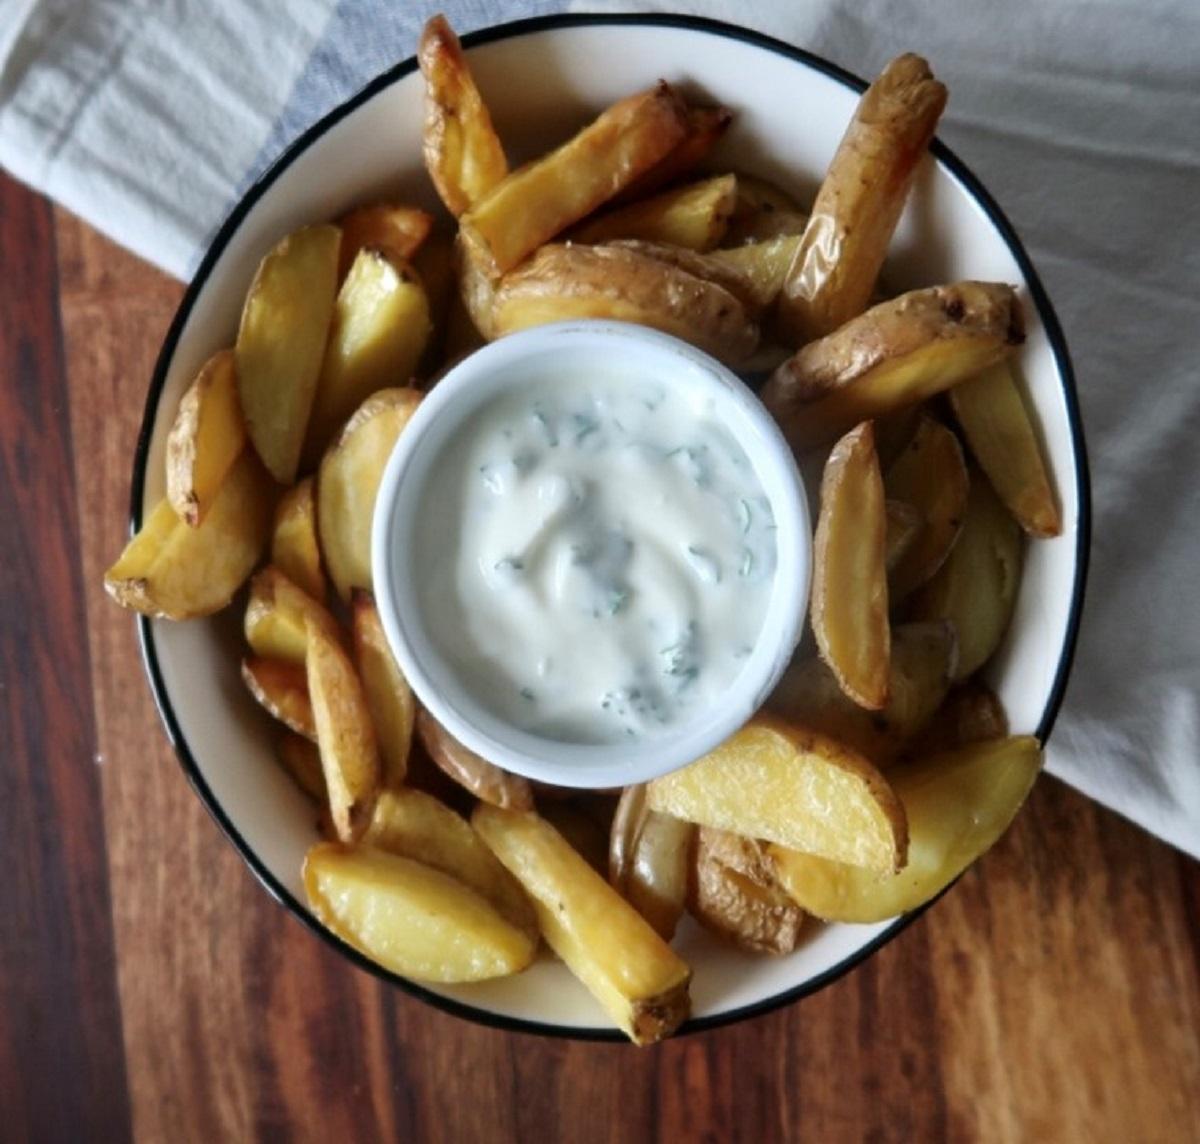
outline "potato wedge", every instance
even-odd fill
[[[738,171],[738,200],[723,242],[724,247],[735,248],[747,244],[757,244],[783,237],[794,238],[796,250],[807,224],[808,216],[794,197],[773,182]],[[785,276],[791,262],[784,269]]]
[[[793,447],[803,449],[829,441],[859,422],[885,415],[933,396],[1008,356],[1024,339],[1022,318],[1015,290],[1005,285],[962,281],[953,285],[917,290],[875,306],[827,336],[805,346],[775,371],[760,396],[778,420]]]
[[[750,952],[785,955],[795,949],[807,916],[780,886],[765,844],[729,832],[701,826],[697,832],[688,888],[688,910],[708,930]]]
[[[888,871],[904,867],[908,837],[903,807],[880,772],[858,753],[824,735],[761,712],[734,736],[695,763],[648,783],[647,804],[651,809],[697,823],[769,841],[874,870]]]
[[[875,923],[916,909],[933,899],[994,843],[1007,828],[1033,785],[1042,764],[1042,753],[1036,738],[1017,737],[978,743],[897,768],[891,776],[907,811],[910,835],[908,865],[901,871],[881,878],[879,874],[773,845],[770,850],[780,880],[793,900],[810,913],[827,920],[855,923]]]
[[[208,360],[181,399],[166,444],[167,498],[180,518],[194,528],[203,520],[229,471],[240,455],[246,442],[246,431],[238,395],[233,351],[226,348]]]
[[[327,805],[328,795],[318,748],[312,740],[300,734],[289,731],[283,734],[277,745],[277,757],[284,768],[299,788],[319,804]]]
[[[527,779],[510,773],[484,759],[459,742],[424,709],[418,709],[415,724],[418,736],[428,753],[439,769],[477,798],[500,807],[519,810],[531,810],[534,804],[532,789]]]
[[[292,484],[296,475],[332,320],[337,284],[337,271],[341,234],[336,226],[321,225],[304,228],[284,238],[261,262],[245,301],[235,349],[238,390],[248,436],[270,473],[282,484]]]
[[[762,241],[710,252],[709,257],[720,265],[736,272],[749,283],[753,302],[760,310],[771,306],[778,297],[788,268],[800,241],[799,236],[783,235]]]
[[[906,746],[905,755],[915,760],[978,742],[1006,737],[1009,733],[1008,719],[1000,700],[990,688],[980,680],[972,679],[959,684],[951,690],[923,732]]]
[[[668,190],[654,196],[614,209],[584,223],[571,234],[572,242],[599,243],[615,239],[635,239],[668,244],[702,252],[711,250],[718,245],[724,235],[736,202],[737,184],[735,175],[722,175]]]
[[[687,135],[666,156],[635,180],[612,201],[618,205],[645,198],[681,179],[699,166],[723,136],[733,120],[733,113],[726,107],[688,106],[687,111]]]
[[[921,513],[914,505],[889,497],[885,503],[886,530],[885,563],[887,571],[890,575],[899,562],[912,548],[922,527],[923,522]]]
[[[818,656],[792,663],[767,701],[767,707],[787,721],[809,727],[861,753],[878,767],[885,767],[903,753],[910,739],[930,724],[948,692],[957,657],[957,645],[953,626],[945,621],[899,624],[892,629],[888,702],[880,711],[867,711],[845,695],[832,672]]]
[[[105,590],[119,605],[152,616],[180,620],[210,615],[225,607],[252,571],[268,541],[276,488],[252,450],[247,447],[229,472],[201,524],[193,528],[181,520],[165,497],[147,516],[138,534],[129,541],[119,558],[105,573]]]
[[[866,421],[835,444],[824,469],[814,547],[811,622],[821,656],[830,667],[844,692],[860,706],[879,711],[888,700],[890,643],[886,565],[887,526],[883,486],[874,449],[873,425]]]
[[[898,458],[911,441],[921,421],[928,413],[928,404],[923,403],[901,408],[893,412],[874,419],[877,454],[880,460],[881,469],[886,472]]]
[[[750,357],[758,344],[758,329],[740,302],[724,288],[629,247],[550,244],[541,248],[528,262],[501,280],[496,290],[491,309],[493,333],[497,336],[533,326],[571,318],[604,318],[627,321],[656,328],[686,340],[733,366]]]
[[[337,843],[320,843],[308,850],[302,875],[310,909],[325,926],[385,969],[416,980],[443,983],[479,981],[517,973],[531,963],[537,946],[529,934],[504,918],[492,903],[454,877],[417,861],[375,849],[350,850]]]
[[[545,940],[602,1005],[619,1027],[637,1044],[654,1043],[670,1035],[689,1014],[690,967],[657,935],[651,927],[547,822],[534,814],[479,804],[471,818],[474,828],[532,898]]]
[[[477,203],[508,175],[508,164],[486,105],[474,81],[458,39],[443,15],[437,14],[426,23],[419,42],[417,58],[425,83],[425,116],[422,147],[427,171],[446,208],[457,217]]]
[[[309,476],[284,493],[276,508],[271,542],[270,561],[297,586],[318,602],[325,601],[327,590],[326,578],[322,567],[317,537],[313,480]]]
[[[316,740],[316,725],[308,690],[307,677],[303,668],[292,663],[255,656],[249,656],[243,659],[241,667],[242,678],[251,694],[266,711],[292,731],[308,740]]]
[[[646,804],[645,784],[626,786],[618,803],[611,830],[608,858],[608,881],[649,923],[664,940],[670,940],[684,911],[687,896],[689,857],[696,830],[694,824],[649,810]]]
[[[494,317],[495,298],[497,285],[489,276],[476,253],[462,239],[460,234],[455,245],[455,263],[458,277],[459,301],[475,334],[482,340],[493,340],[498,334]],[[467,349],[472,348],[471,330],[459,325],[453,340],[449,330],[447,340],[452,346],[459,339]]]
[[[909,610],[912,619],[947,619],[956,627],[960,657],[953,677],[955,681],[965,679],[990,659],[1001,641],[1011,618],[1020,579],[1022,560],[1022,541],[1019,527],[987,481],[976,474],[971,484],[961,533],[952,551],[934,578],[914,595]]]
[[[338,283],[343,283],[360,251],[368,248],[386,250],[397,259],[410,260],[423,246],[433,226],[433,216],[419,208],[389,203],[376,203],[351,210],[339,218],[337,223],[342,233],[338,270]]]
[[[907,53],[892,60],[864,93],[825,176],[781,296],[779,318],[797,346],[830,333],[866,310],[919,162],[926,151],[947,98],[946,88],[935,80],[924,58]]]
[[[931,578],[946,558],[958,537],[967,503],[969,479],[961,448],[954,433],[931,417],[923,416],[910,442],[887,471],[883,483],[888,497],[914,505],[920,516],[920,527],[912,543],[888,572],[888,591],[893,605]]]
[[[267,565],[252,577],[244,622],[244,632],[247,642],[256,655],[303,666],[306,660],[308,641],[307,626],[310,620],[320,624],[332,638],[339,639],[337,623],[327,609],[299,588],[275,566]]]
[[[426,290],[411,266],[383,248],[366,248],[359,253],[337,296],[329,339],[305,440],[303,458],[305,469],[314,467],[342,424],[371,395],[388,386],[409,384],[433,331]]]
[[[598,208],[669,153],[687,135],[688,125],[685,103],[670,86],[662,82],[654,88],[619,101],[560,148],[508,175],[459,219],[463,238],[473,247],[485,272],[494,278],[506,273],[539,247]]]
[[[539,931],[533,905],[517,881],[500,862],[467,821],[431,795],[413,788],[382,791],[362,841],[363,845],[415,860],[449,875],[481,895],[497,909],[505,919],[537,941]]]
[[[999,362],[975,377],[959,383],[949,391],[950,404],[975,458],[1007,507],[1028,534],[1043,538],[1057,536],[1062,530],[1061,516],[1038,441],[1009,363]]]
[[[377,739],[383,766],[382,782],[385,787],[396,788],[404,782],[414,729],[416,703],[411,689],[391,651],[374,600],[369,593],[356,589],[352,601],[352,630],[355,659],[360,674]]]
[[[320,621],[310,618],[307,624],[306,676],[333,825],[341,842],[352,843],[360,837],[369,824],[379,789],[381,768],[375,735],[361,682],[346,651]]]
[[[321,461],[316,486],[318,536],[326,569],[340,598],[348,602],[354,587],[372,588],[370,539],[375,502],[384,468],[399,435],[422,399],[419,391],[409,388],[382,389],[366,400],[350,418]]]

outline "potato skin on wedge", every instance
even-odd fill
[[[484,759],[456,739],[426,710],[418,709],[415,722],[416,732],[429,755],[440,770],[470,793],[483,801],[506,809],[531,810],[534,804],[532,788],[528,780],[521,776],[515,775]]]
[[[618,803],[611,828],[608,861],[608,881],[652,926],[668,942],[672,937],[686,904],[690,856],[696,829],[693,824],[650,810],[646,804],[646,791],[644,783],[625,787]]]
[[[242,660],[241,673],[243,681],[254,698],[266,711],[296,734],[310,741],[316,741],[316,726],[304,668],[293,663],[259,656],[247,656]]]

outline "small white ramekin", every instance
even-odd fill
[[[372,559],[376,600],[388,641],[417,698],[452,735],[482,756],[508,770],[544,782],[579,788],[616,787],[647,780],[696,760],[734,732],[752,716],[779,679],[799,640],[808,598],[812,544],[807,502],[794,458],[774,420],[750,390],[733,373],[699,349],[666,334],[628,323],[580,320],[535,327],[491,343],[461,362],[425,397],[401,435],[386,468],[377,499],[373,524]],[[422,553],[413,539],[429,468],[466,419],[503,390],[527,380],[549,358],[561,376],[634,376],[709,397],[722,423],[746,453],[771,504],[777,528],[777,566],[762,630],[752,653],[719,702],[698,711],[670,732],[631,744],[576,744],[539,737],[503,721],[471,696],[435,648],[418,607],[415,575]]]

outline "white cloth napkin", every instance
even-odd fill
[[[1200,491],[1194,459],[1200,427],[1200,11],[1194,0],[962,0],[951,7],[920,0],[745,0],[737,5],[701,0],[681,5],[590,3],[579,8],[608,11],[685,11],[739,22],[804,47],[866,76],[902,49],[925,53],[952,93],[940,134],[991,188],[1028,245],[1065,327],[1078,377],[1093,470],[1094,540],[1087,604],[1074,674],[1049,750],[1052,772],[1183,849],[1200,856],[1200,606]],[[460,31],[571,6],[533,0],[389,4],[379,0],[288,0],[287,4],[234,0],[0,0],[0,164],[157,265],[185,277],[238,194],[289,139],[381,70],[412,53],[421,23],[440,7]]]

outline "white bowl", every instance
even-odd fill
[[[496,126],[518,161],[563,138],[603,106],[662,77],[731,106],[738,117],[715,159],[793,185],[803,196],[815,189],[853,111],[862,82],[814,56],[748,31],[687,17],[581,17],[538,19],[465,37],[473,69],[494,113]],[[973,175],[942,145],[935,143],[896,235],[887,280],[898,289],[968,278],[1006,281],[1019,286],[1029,335],[1019,361],[1063,509],[1063,535],[1029,545],[1013,624],[988,673],[1016,731],[1047,737],[1065,689],[1082,601],[1090,518],[1084,445],[1068,355],[1053,310],[1013,229]],[[515,978],[456,988],[417,987],[380,969],[318,925],[305,904],[300,875],[302,856],[316,837],[311,806],[273,759],[270,729],[239,681],[240,617],[229,613],[212,621],[183,624],[139,620],[146,668],[165,724],[191,784],[266,888],[313,930],[360,966],[456,1013],[503,1026],[574,1036],[618,1039],[597,1005],[561,964],[543,960]],[[307,132],[243,198],[214,240],[169,331],[150,389],[133,479],[134,526],[164,492],[164,445],[179,396],[210,353],[234,340],[244,295],[261,255],[290,230],[373,199],[392,195],[433,205],[421,158],[422,85],[412,58],[386,73]],[[908,918],[869,926],[814,926],[799,949],[784,958],[755,958],[724,947],[685,921],[676,945],[694,967],[692,1030],[734,1020],[802,996],[845,971],[897,932]]]
[[[548,783],[581,788],[612,788],[646,781],[692,762],[728,738],[760,708],[783,673],[799,641],[808,595],[812,542],[807,503],[795,460],[775,420],[738,376],[699,349],[666,334],[627,323],[585,320],[550,324],[518,332],[483,347],[453,368],[419,405],[388,462],[376,503],[372,550],[374,593],[389,643],[418,699],[451,734],[476,752],[511,771]],[[424,546],[417,533],[430,471],[464,425],[485,405],[510,388],[545,375],[564,382],[574,376],[594,377],[598,369],[606,379],[650,380],[693,401],[701,401],[744,451],[770,504],[776,524],[776,569],[762,626],[750,657],[716,702],[701,707],[668,732],[629,743],[568,743],[523,731],[490,712],[463,685],[439,651],[419,606],[417,589]]]

